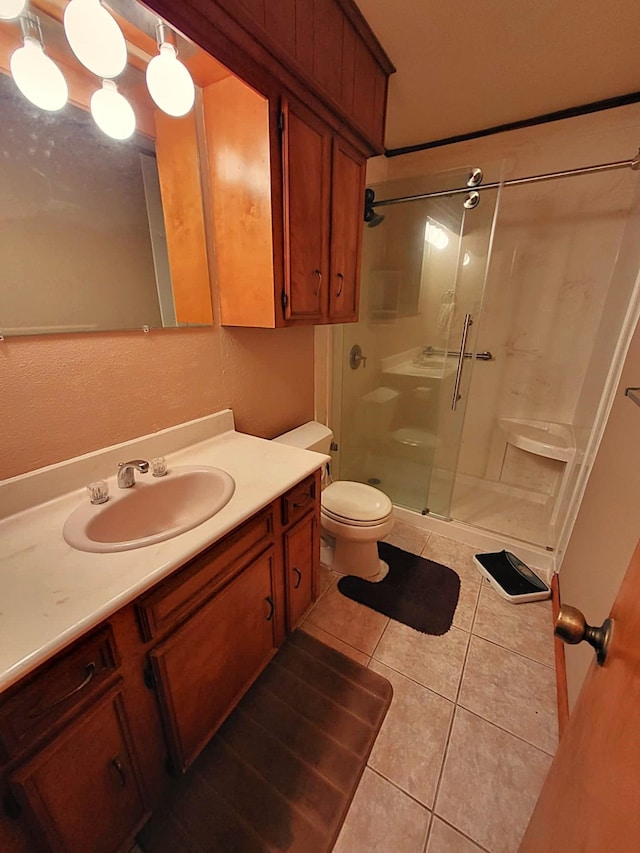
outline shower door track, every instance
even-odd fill
[[[413,201],[442,197],[449,197],[460,194],[469,194],[470,190],[477,192],[484,190],[496,189],[502,186],[515,186],[541,182],[579,175],[609,171],[629,168],[636,171],[640,169],[640,148],[635,157],[631,159],[543,174],[511,179],[500,182],[494,182],[483,184],[470,183],[462,187],[387,199],[378,200],[374,199],[367,203],[367,207],[379,207]]]

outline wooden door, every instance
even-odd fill
[[[326,311],[329,270],[329,222],[331,155],[331,139],[329,131],[322,121],[301,105],[283,101],[283,174],[284,196],[285,272],[285,298],[284,313],[286,319],[321,320]]]
[[[523,840],[520,853],[563,853],[568,850],[583,853],[636,853],[640,848],[640,542],[628,569],[611,612],[614,628],[608,657],[603,667],[592,664],[561,742]]]
[[[329,293],[329,322],[355,322],[358,318],[359,286],[365,183],[365,162],[349,145],[336,136],[333,145],[331,219],[331,277]]]
[[[316,570],[317,532],[317,522],[315,513],[310,513],[302,519],[287,532],[284,537],[285,549],[286,594],[287,608],[287,630],[292,631],[296,626],[312,602],[314,585],[314,574]]]
[[[19,796],[33,816],[37,834],[41,839],[42,849],[70,853],[112,853],[131,843],[145,816],[143,802],[132,751],[122,696],[117,688],[108,694],[89,712],[84,714],[32,760],[13,774],[11,782]]]
[[[150,656],[156,677],[159,701],[175,768],[184,771],[191,764],[247,688],[269,660],[276,647],[274,629],[276,623],[273,594],[273,548],[250,563],[233,581],[152,651]]]

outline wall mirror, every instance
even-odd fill
[[[101,75],[91,72],[75,56],[62,26],[67,0],[39,0],[29,3],[21,17],[0,22],[0,333],[5,336],[202,325],[211,325],[211,245],[216,227],[216,203],[211,200],[212,184],[220,185],[215,149],[215,130],[208,114],[243,95],[262,124],[262,138],[268,142],[268,103],[210,56],[168,29],[167,42],[173,45],[195,84],[195,104],[184,116],[174,117],[155,106],[145,79],[146,66],[159,52],[158,17],[132,0],[117,0],[108,7],[126,40],[126,68],[114,78],[118,93],[125,97],[135,113],[135,133],[125,140],[111,138],[98,127],[90,109],[92,95],[102,87]],[[68,82],[68,103],[54,112],[31,103],[20,91],[10,58],[32,32]],[[262,152],[268,172],[268,143]]]

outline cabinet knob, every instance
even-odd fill
[[[603,665],[606,659],[613,628],[613,620],[607,618],[600,627],[595,627],[588,625],[584,616],[581,611],[574,607],[566,605],[562,605],[558,614],[554,631],[555,635],[568,644],[577,644],[583,641],[588,642],[596,651],[598,665]]]
[[[342,290],[343,292],[344,280],[344,275],[341,273],[337,273],[337,277],[339,281],[339,286],[336,292],[336,297],[337,297],[341,296]]]
[[[294,572],[296,576],[296,580],[294,584],[294,589],[298,589],[300,585],[302,576],[301,573],[298,568],[294,567],[293,568],[293,572]]]

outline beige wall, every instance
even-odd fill
[[[7,339],[0,344],[0,387],[2,391],[2,417],[0,421],[0,479],[5,478],[157,430],[231,406],[235,412],[237,429],[268,438],[313,417],[313,328],[266,330],[213,328],[186,330],[174,329],[140,333],[106,333]]]

